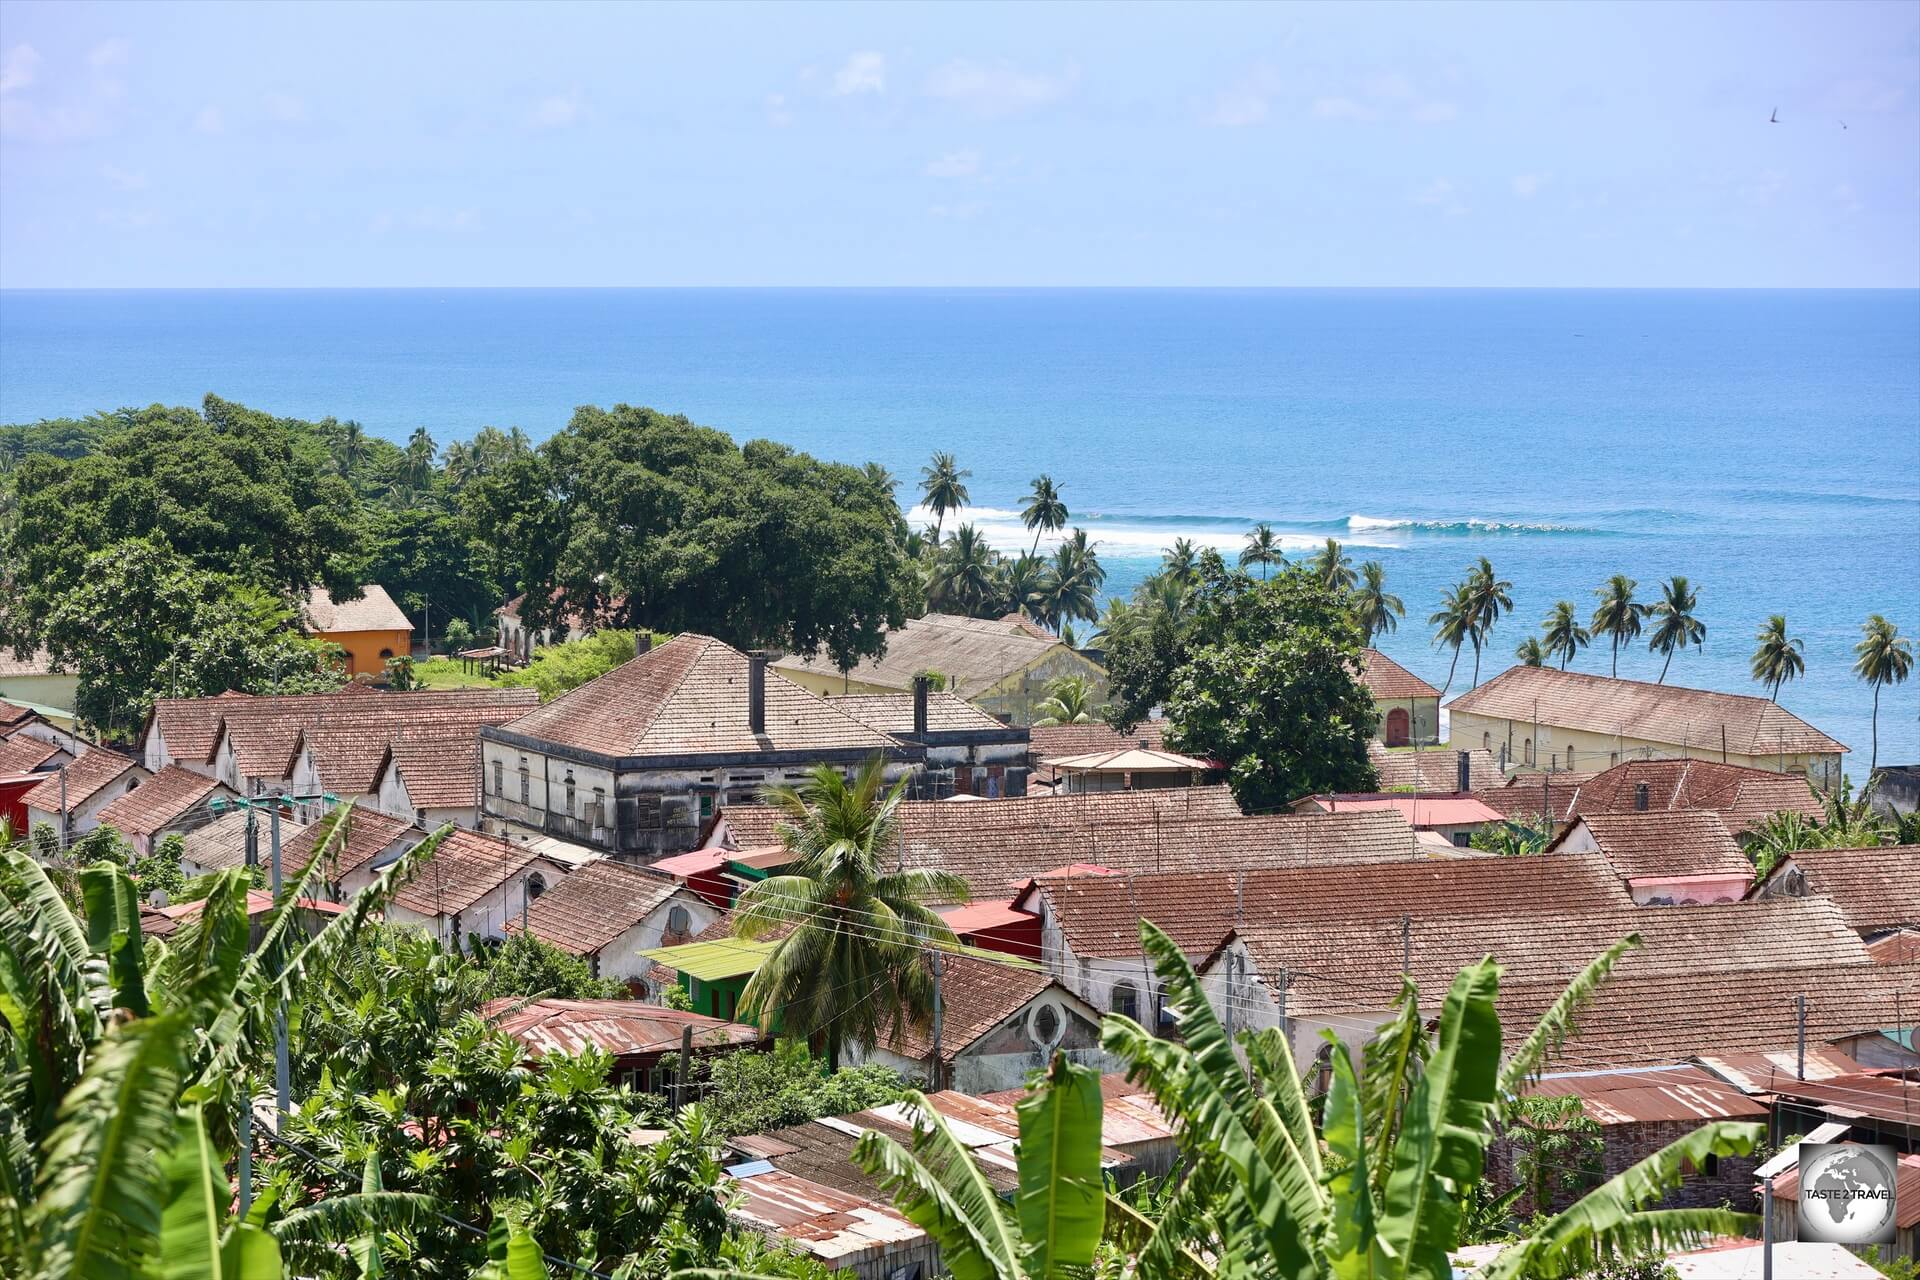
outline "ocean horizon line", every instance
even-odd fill
[[[1506,285],[1046,284],[920,284],[301,284],[188,285],[0,285],[0,294],[222,293],[520,292],[676,293],[681,292],[780,293],[996,293],[1395,294],[1422,293],[1811,294],[1920,293],[1920,284],[1848,285],[1743,285],[1637,284],[1615,285],[1551,284]]]

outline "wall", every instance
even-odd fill
[[[909,686],[895,686],[845,678],[836,672],[825,672],[809,668],[775,664],[775,668],[781,676],[820,696],[829,698],[850,694],[892,693],[906,691]]]
[[[387,910],[388,921],[424,928],[434,933],[443,945],[452,946],[454,918],[457,914],[463,950],[469,938],[478,937],[496,939],[504,937],[504,925],[508,919],[520,919],[522,907],[522,886],[529,875],[540,874],[550,886],[564,877],[568,869],[560,864],[538,857],[458,913],[436,916],[426,915],[392,903]],[[369,865],[361,869],[369,882],[375,873]]]
[[[1716,1208],[1729,1203],[1736,1212],[1757,1212],[1755,1171],[1760,1161],[1752,1157],[1719,1157],[1711,1174],[1702,1168],[1691,1169],[1681,1186],[1648,1208]],[[1665,1146],[1702,1127],[1705,1122],[1694,1118],[1641,1123],[1606,1124],[1600,1129],[1602,1180],[1611,1178]],[[1487,1174],[1489,1182],[1502,1190],[1518,1185],[1518,1148],[1506,1136],[1496,1137],[1488,1149]],[[1557,1198],[1551,1211],[1565,1210],[1572,1197]]]
[[[1380,719],[1373,738],[1377,741],[1385,742],[1387,716],[1396,708],[1409,712],[1410,726],[1410,738],[1408,743],[1395,745],[1436,745],[1438,741],[1439,698],[1427,698],[1374,700]]]
[[[1093,686],[1092,704],[1097,705],[1107,700],[1107,677],[1103,668],[1062,643],[1049,650],[1028,667],[1003,679],[969,700],[980,708],[1012,725],[1030,726],[1034,717],[1033,706],[1046,697],[1046,686],[1053,680],[1068,675],[1089,677]]]
[[[381,630],[377,631],[347,631],[319,633],[317,638],[340,647],[345,651],[348,674],[378,674],[384,671],[388,657],[381,656],[384,649],[393,657],[408,656],[411,651],[411,630]]]
[[[721,912],[684,887],[661,903],[651,912],[604,947],[594,959],[597,977],[625,980],[645,978],[656,963],[638,953],[672,944],[665,937],[667,922],[674,906],[685,907],[689,918],[689,934],[697,934],[717,920]]]
[[[133,790],[149,776],[144,769],[136,765],[132,776],[125,775],[99,790],[83,804],[72,806],[68,812],[68,828],[70,840],[86,833],[98,825],[98,814],[107,804]],[[29,827],[45,822],[58,832],[59,812],[28,809]]]
[[[1527,722],[1500,720],[1458,711],[1451,713],[1451,744],[1460,748],[1486,747],[1498,757],[1502,744],[1508,745],[1508,765],[1527,765],[1526,744],[1532,738],[1535,764],[1586,771],[1602,770],[1627,759],[1690,757],[1715,761],[1722,760],[1715,729],[1702,724],[1698,740],[1688,746],[1679,743]],[[1840,757],[1836,754],[1798,754],[1751,756],[1732,751],[1725,753],[1724,762],[1762,770],[1803,775],[1819,788],[1836,784],[1840,771]],[[1566,753],[1573,752],[1571,765]]]
[[[78,675],[55,673],[0,676],[0,699],[22,703],[30,703],[43,708],[69,713],[60,728],[72,729],[71,714],[77,703]]]
[[[1124,1064],[1100,1047],[1100,1025],[1091,1011],[1065,998],[1057,988],[1049,988],[1014,1012],[1000,1025],[948,1057],[945,1087],[965,1094],[978,1095],[1023,1087],[1033,1072],[1045,1068],[1055,1050],[1065,1051],[1070,1061],[1106,1072],[1124,1070]],[[925,1057],[910,1058],[884,1046],[850,1046],[847,1057],[851,1063],[872,1062],[889,1067],[914,1080],[926,1082],[929,1063]],[[1052,1009],[1058,1022],[1052,1041],[1041,1040],[1036,1019],[1042,1006]]]

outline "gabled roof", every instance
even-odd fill
[[[1726,750],[1748,756],[1846,752],[1848,748],[1766,698],[1562,671],[1548,667],[1516,666],[1448,704],[1453,712],[1684,745],[1704,752],[1721,750],[1723,730]]]
[[[721,641],[693,633],[684,633],[504,726],[512,734],[618,759],[713,754],[749,754],[780,751],[870,753],[900,753],[903,744],[835,708],[835,700],[821,699],[769,670],[765,682],[765,733],[752,734],[748,716],[749,657]]]
[[[1735,835],[1743,833],[1778,811],[1792,811],[1818,821],[1824,812],[1805,777],[1698,759],[1627,761],[1608,769],[1579,784],[1572,806],[1576,814],[1633,811],[1638,785],[1647,786],[1649,811],[1678,810],[1711,810],[1719,813]]]
[[[156,701],[145,735],[160,734],[174,760],[211,763],[223,724],[230,737],[242,777],[283,779],[303,740],[312,752],[323,786],[340,794],[366,794],[385,754],[386,747],[402,734],[439,733],[445,742],[476,734],[480,726],[507,722],[538,704],[538,693],[531,689],[475,689],[380,692],[351,684],[336,693],[258,696],[230,692],[213,697]]]
[[[1716,874],[1749,875],[1753,867],[1716,811],[1586,813],[1547,847],[1550,853],[1566,844],[1584,827],[1609,862],[1626,878]]]
[[[1102,722],[1030,727],[1030,752],[1036,760],[1046,761],[1096,752],[1120,750],[1145,744],[1148,749],[1160,749],[1163,744],[1166,720],[1146,720],[1124,735]]]
[[[674,878],[600,858],[573,871],[534,900],[527,909],[527,928],[535,937],[576,955],[592,955],[633,927],[683,888]],[[520,929],[519,919],[508,921],[509,931]]]
[[[537,860],[546,862],[534,849],[471,831],[454,829],[432,855],[394,895],[395,904],[424,916],[441,916],[464,910],[499,885],[517,876]]]
[[[99,811],[98,821],[131,836],[150,836],[182,820],[216,793],[232,794],[230,790],[217,781],[177,766],[166,766],[132,791],[113,800]]]
[[[1307,922],[1390,923],[1395,937],[1392,957],[1397,965],[1401,917],[1450,921],[1472,915],[1508,916],[1520,902],[1533,912],[1570,914],[1632,908],[1631,899],[1604,860],[1591,855],[1327,863],[1314,861],[1286,868],[1214,870],[1196,873],[1040,878],[1014,905],[1029,908],[1043,900],[1076,956],[1122,958],[1139,956],[1138,921],[1150,918],[1189,955],[1205,956],[1235,928],[1305,929]]]
[[[426,837],[426,833],[408,821],[370,808],[357,806],[336,810],[348,824],[344,845],[339,847],[334,860],[334,867],[327,872],[329,879],[340,880],[398,842],[405,841],[409,846]],[[330,815],[297,832],[282,844],[283,867],[295,870],[302,869],[329,835],[333,821],[341,820]]]
[[[531,1056],[576,1054],[591,1046],[614,1056],[660,1053],[681,1048],[685,1029],[692,1028],[695,1048],[717,1048],[754,1043],[763,1037],[755,1027],[632,1000],[602,999],[587,1000],[543,999],[527,1003],[517,996],[489,1000],[481,1009],[482,1016],[523,1045]]]
[[[23,735],[0,740],[0,777],[29,773],[62,751],[61,746],[36,738]]]
[[[408,796],[417,809],[472,808],[479,803],[482,764],[478,736],[470,726],[428,723],[400,729],[389,743],[383,759],[363,793],[377,791],[389,770],[398,769]]]
[[[910,691],[915,674],[935,670],[947,678],[946,688],[964,698],[976,697],[1008,677],[1028,667],[1064,644],[1057,638],[1036,636],[1031,627],[1002,619],[986,620],[931,612],[886,633],[886,651],[878,658],[865,658],[847,673],[852,681]],[[775,666],[838,678],[842,673],[825,653],[809,659],[792,656],[780,659]]]
[[[1376,649],[1363,649],[1360,678],[1377,704],[1412,699],[1439,699],[1440,691]]]
[[[84,751],[65,768],[65,802],[69,811],[80,807],[100,791],[121,778],[130,771],[137,770],[144,776],[147,772],[137,761],[107,749],[95,747]],[[62,801],[61,780],[58,774],[50,773],[45,780],[21,797],[24,807],[48,813],[59,813]]]
[[[379,584],[366,584],[362,596],[350,601],[336,602],[324,587],[311,588],[303,613],[311,632],[321,634],[378,631],[411,631],[411,621]]]
[[[1063,1003],[1097,1025],[1100,1012],[1043,972],[964,954],[942,955],[942,1060],[949,1063],[983,1037],[1002,1026],[1050,988]],[[925,1059],[932,1051],[931,1028],[908,1027],[884,1041],[885,1047],[909,1059]]]
[[[1458,752],[1451,749],[1431,749],[1389,748],[1377,741],[1367,743],[1369,760],[1375,768],[1378,786],[1383,790],[1452,791],[1458,784]],[[1505,782],[1492,753],[1475,747],[1469,753],[1469,789],[1500,787]]]
[[[1864,934],[1905,926],[1920,926],[1920,845],[1850,849],[1798,850],[1785,857],[1756,892],[1764,893],[1804,891],[1809,894],[1830,897],[1841,909],[1854,929]]]
[[[892,860],[905,866],[943,869],[965,878],[977,899],[1001,898],[1043,869],[1083,862],[1121,872],[1197,870],[1413,858],[1413,831],[1397,813],[1242,816],[1226,787],[1185,787],[995,800],[963,805],[932,801],[905,802],[898,809],[900,841]],[[732,806],[721,812],[732,848],[777,845],[778,812],[764,805]]]
[[[43,717],[31,707],[0,698],[0,734],[11,734],[18,728]],[[11,651],[0,645],[0,662],[4,662]]]
[[[1006,725],[988,713],[950,692],[930,691],[928,697],[928,731],[934,734],[960,732],[988,732],[1002,734],[1010,741],[1026,740],[1029,730]],[[870,727],[883,733],[901,735],[911,734],[914,728],[913,693],[835,695],[829,698],[832,705]]]
[[[24,657],[18,655],[11,645],[0,645],[0,677],[20,677],[52,674],[52,662],[49,652],[43,647],[37,648]]]
[[[184,835],[182,859],[211,872],[245,865],[245,832],[248,814],[245,810],[236,809],[222,814],[211,822],[195,828]],[[287,852],[292,840],[306,830],[306,825],[283,816],[281,820],[283,873],[291,866]],[[257,837],[258,858],[262,866],[269,865],[271,850],[267,814],[258,816]],[[305,857],[299,859],[299,865],[305,866]]]

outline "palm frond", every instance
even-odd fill
[[[1104,1104],[1098,1071],[1070,1063],[1064,1053],[1056,1053],[1043,1085],[1017,1103],[1020,1136],[1019,1185],[1016,1197],[1023,1248],[1024,1274],[1032,1280],[1059,1280],[1076,1275],[1092,1264],[1102,1234],[1105,1201],[1100,1142]]]
[[[1327,1250],[1328,1261],[1335,1280],[1365,1280],[1374,1274],[1373,1253],[1377,1236],[1375,1203],[1368,1166],[1368,1119],[1364,1107],[1365,1093],[1346,1045],[1330,1031],[1322,1033],[1331,1045],[1332,1080],[1325,1101],[1323,1135],[1335,1165],[1327,1184],[1330,1195],[1343,1211],[1333,1216]]]
[[[1504,1106],[1537,1076],[1540,1066],[1573,1033],[1576,1014],[1593,996],[1610,975],[1612,969],[1624,953],[1642,945],[1640,934],[1633,933],[1615,943],[1590,962],[1569,984],[1541,1016],[1530,1033],[1507,1058],[1500,1071],[1498,1090]]]
[[[88,941],[92,953],[105,959],[112,986],[113,1006],[143,1016],[150,1012],[144,981],[143,939],[139,919],[139,901],[132,882],[122,868],[108,863],[98,863],[82,869],[78,877],[85,910]]]
[[[941,1247],[943,1263],[958,1280],[999,1280],[1020,1275],[1021,1240],[1002,1212],[999,1197],[947,1123],[917,1092],[908,1094],[907,1102],[915,1121],[912,1151],[875,1130],[864,1131],[853,1152],[855,1162],[879,1182],[905,1216],[932,1236]]]

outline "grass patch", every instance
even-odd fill
[[[443,656],[415,662],[414,674],[421,687],[432,689],[484,688],[496,687],[493,679],[481,671],[466,671],[459,659]]]

